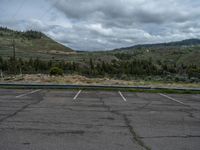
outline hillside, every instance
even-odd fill
[[[56,67],[66,74],[77,74],[89,77],[95,77],[102,78],[106,77],[115,79],[130,80],[141,80],[158,81],[189,82],[187,83],[196,82],[200,83],[200,40],[196,39],[191,39],[178,42],[155,44],[138,45],[131,47],[110,51],[88,52],[76,52],[54,41],[41,32],[32,31],[20,32],[11,30],[4,28],[0,28],[0,71],[7,75],[12,74],[19,74],[23,73],[30,74],[42,73],[47,75],[52,68]],[[21,59],[13,59],[13,45],[15,45],[16,51],[16,57]],[[15,42],[13,43],[13,38]]]
[[[168,48],[166,47],[170,48],[168,47],[172,48],[173,46],[173,48],[182,47],[187,47],[200,46],[200,39],[186,39],[186,40],[171,42],[166,43],[150,44],[141,44],[129,47],[124,47],[119,49],[115,49],[115,51],[126,50],[126,51],[129,50],[137,49],[148,48],[164,48],[162,47]]]
[[[185,65],[194,64],[200,66],[200,40],[198,39],[188,39],[188,40],[166,43],[155,44],[151,44],[137,45],[131,47],[116,49],[110,52],[114,54],[118,57],[118,58],[126,60],[127,59],[142,59],[146,60],[151,59],[155,62],[160,61],[165,63],[181,65],[179,64],[187,64]]]
[[[23,32],[15,31],[5,28],[0,28],[0,56],[9,57],[13,55],[13,49],[12,42],[13,38],[15,39],[16,57],[25,59],[30,58],[39,58],[42,60],[53,60],[57,61],[64,60],[64,61],[81,63],[84,66],[88,66],[89,60],[93,59],[95,63],[103,61],[109,63],[112,61],[127,61],[127,60],[131,61],[135,59],[140,60],[147,60],[151,59],[155,63],[160,62],[168,64],[172,64],[181,65],[181,64],[188,65],[194,64],[200,66],[200,39],[189,39],[181,41],[165,43],[153,44],[143,44],[117,49],[111,51],[87,52],[76,52],[71,49],[60,44],[48,37],[44,34],[40,32],[31,31]]]
[[[44,59],[48,59],[64,57],[62,56],[67,55],[74,53],[75,53],[73,50],[55,41],[44,34],[40,32],[34,31],[28,31],[24,32],[16,31],[1,27],[0,30],[0,55],[4,57],[8,57],[12,56],[13,48],[13,38],[14,40],[16,51],[16,56],[19,57],[24,58],[28,58],[32,57],[34,58],[38,57]]]

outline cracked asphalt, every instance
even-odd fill
[[[158,94],[142,93],[135,93],[121,92],[126,100],[125,102],[118,92],[90,91],[81,91],[74,100],[74,97],[78,91],[58,90],[42,90],[38,91],[28,90],[0,89],[0,150],[198,150],[200,147],[200,95],[194,95],[166,94],[167,96],[184,103],[182,104],[174,101],[168,98]]]

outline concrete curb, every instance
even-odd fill
[[[171,90],[188,91],[200,91],[200,88],[163,88],[159,87],[141,86],[124,86],[106,85],[81,85],[63,84],[30,84],[26,84],[4,83],[0,83],[0,88],[9,88],[26,89],[80,89],[84,88],[89,89],[123,89],[133,89],[150,90]]]

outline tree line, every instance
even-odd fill
[[[76,64],[73,62],[67,62],[67,63],[63,61],[58,62],[54,62],[51,60],[47,61],[41,60],[38,58],[34,59],[30,58],[31,59],[24,60],[20,58],[16,59],[12,57],[9,57],[9,59],[3,59],[0,55],[0,70],[6,74],[17,74],[21,73],[30,74],[41,73],[45,73],[43,74],[49,73],[50,68],[54,67],[55,66],[60,68],[66,71],[64,72],[66,73],[70,73],[77,70],[77,64]]]
[[[45,36],[44,35],[42,32],[30,30],[23,32],[19,31],[15,31],[7,28],[8,27],[0,27],[0,36],[7,36],[8,34],[12,34],[16,37],[17,36],[27,38],[28,40],[35,39],[39,39],[43,37],[41,36]]]
[[[135,76],[139,77],[154,76],[160,76],[179,75],[183,75],[190,79],[191,78],[195,78],[200,79],[200,68],[195,65],[187,65],[181,64],[183,65],[169,64],[163,63],[161,62],[153,63],[151,59],[147,60],[139,60],[135,59],[130,61],[118,61],[114,60],[110,62],[100,61],[97,62],[92,59],[90,59],[85,63],[72,62],[62,61],[56,62],[51,60],[47,61],[41,60],[38,58],[34,59],[22,60],[21,58],[15,59],[12,56],[8,59],[4,59],[0,56],[0,70],[6,74],[17,74],[21,73],[28,74],[41,73],[48,74],[50,69],[53,67],[57,67],[63,70],[64,74],[71,74],[75,73],[86,76],[91,77],[106,77],[104,76],[120,78],[125,77],[131,77]]]

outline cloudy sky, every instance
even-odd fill
[[[6,26],[10,28],[23,31],[31,29],[41,31],[57,41],[76,50],[102,50],[111,49],[135,45],[136,44],[151,43],[164,42],[187,39],[190,38],[200,38],[200,0],[0,0],[0,26]]]

